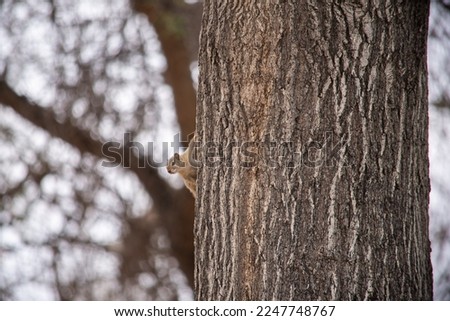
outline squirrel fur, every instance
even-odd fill
[[[189,144],[185,152],[181,154],[176,153],[170,158],[166,167],[168,172],[171,174],[175,174],[178,173],[182,178],[186,186],[190,191],[196,199],[196,189],[197,169],[194,165],[194,160],[193,156],[195,139],[196,139],[196,135],[194,135]]]

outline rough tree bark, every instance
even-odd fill
[[[205,1],[200,44],[200,75],[197,112],[197,129],[203,145],[203,166],[199,172],[197,210],[195,225],[195,276],[196,298],[200,300],[432,300],[432,273],[428,232],[428,204],[429,200],[426,42],[429,5],[427,1],[391,1],[387,0],[351,2],[303,1],[224,1]],[[241,146],[242,142],[266,142]],[[274,151],[277,158],[269,155]]]

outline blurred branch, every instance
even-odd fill
[[[445,92],[443,92],[439,98],[430,103],[439,108],[450,108],[450,99],[447,97]]]
[[[450,1],[446,0],[436,0],[437,3],[447,10],[449,10],[450,12]]]
[[[196,92],[194,88],[190,67],[191,62],[197,60],[198,50],[198,42],[200,30],[202,11],[202,3],[188,4],[184,1],[172,0],[130,0],[131,7],[138,12],[145,14],[152,25],[160,41],[162,50],[167,62],[167,69],[165,73],[166,82],[171,86],[173,93],[177,120],[181,130],[182,140],[187,140],[188,135],[195,131]],[[190,270],[186,275],[193,289],[194,261],[193,226],[194,216],[194,201],[184,188],[177,199],[179,206],[172,223],[174,229],[169,230],[172,247],[175,252],[183,253],[183,260],[179,262],[183,271]],[[179,239],[174,243],[173,238]]]
[[[193,243],[192,228],[185,228],[193,225],[193,200],[186,190],[179,191],[172,188],[161,178],[155,168],[143,168],[138,166],[139,160],[134,154],[126,152],[126,148],[117,150],[121,155],[122,159],[130,159],[129,167],[137,176],[152,198],[154,209],[159,215],[162,224],[167,230],[173,252],[180,264],[180,268],[185,274],[191,286],[193,286]],[[102,142],[92,137],[90,133],[78,127],[66,120],[60,121],[53,111],[31,102],[25,97],[18,94],[4,81],[0,79],[0,103],[11,107],[15,112],[35,125],[45,130],[52,136],[63,140],[76,148],[82,153],[89,153],[99,158],[103,158],[102,149]]]
[[[102,143],[91,136],[89,132],[82,129],[74,125],[69,121],[57,121],[58,118],[51,109],[42,107],[29,101],[26,97],[18,95],[4,80],[0,80],[0,102],[14,109],[14,111],[35,125],[45,130],[51,135],[61,139],[75,147],[82,153],[87,152],[99,158],[104,158],[102,151]],[[173,190],[158,174],[156,168],[142,168],[138,166],[139,162],[138,158],[134,154],[125,152],[126,149],[117,149],[121,155],[121,159],[130,159],[130,168],[138,177],[147,190],[154,199],[155,205],[158,210],[167,202],[172,200]]]
[[[202,4],[198,3],[190,5],[182,1],[166,0],[145,1],[143,0],[130,0],[132,7],[137,11],[145,14],[154,28],[158,36],[165,57],[167,61],[167,69],[165,75],[166,81],[172,88],[173,92],[178,123],[179,123],[183,140],[195,131],[195,115],[196,93],[193,84],[190,67],[190,63],[197,58],[198,46],[198,38],[200,27]]]

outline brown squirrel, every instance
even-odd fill
[[[194,162],[194,157],[193,153],[195,148],[194,147],[196,136],[195,134],[189,144],[185,152],[181,154],[176,153],[170,158],[166,167],[168,172],[172,174],[178,173],[182,178],[186,186],[190,191],[196,199],[196,190],[197,168]]]

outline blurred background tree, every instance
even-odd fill
[[[143,143],[147,155],[156,162],[164,163],[173,150],[165,148],[163,142],[172,142],[177,132],[185,140],[194,130],[198,40],[201,17],[201,2],[177,0],[79,0],[2,0],[0,4],[0,300],[167,300],[192,299],[193,271],[193,199],[178,178],[168,176],[163,167],[140,166],[134,142]],[[429,44],[430,90],[430,146],[432,190],[430,212],[436,299],[450,299],[450,200],[450,146],[447,135],[450,128],[450,55],[450,4],[444,0],[432,1]],[[126,166],[103,167],[102,143],[115,140],[125,146],[120,152]],[[129,133],[131,141],[124,141],[124,133]]]
[[[177,180],[165,174],[165,169],[138,165],[138,155],[129,149],[131,142],[123,142],[125,132],[130,133],[132,140],[140,143],[157,142],[145,150],[154,160],[166,161],[168,151],[162,149],[162,141],[173,141],[173,135],[180,131],[184,140],[194,129],[195,107],[195,90],[192,74],[195,64],[201,9],[200,4],[189,4],[182,1],[111,1],[27,0],[23,1],[2,1],[0,9],[0,136],[0,203],[1,226],[0,247],[0,299],[9,299],[108,300],[147,299],[190,299],[193,275],[193,199]],[[127,144],[120,153],[126,167],[101,167],[102,142],[116,141]]]
[[[430,177],[431,181],[430,214],[430,232],[432,247],[432,259],[434,274],[434,300],[450,300],[450,166],[450,47],[450,0],[433,0],[431,4],[429,23],[428,52],[429,80],[429,110],[430,122],[429,133]]]

